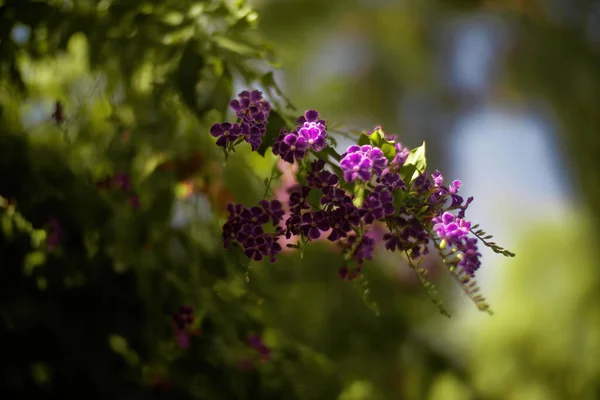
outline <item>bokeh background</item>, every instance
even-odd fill
[[[600,272],[595,254],[600,212],[600,2],[591,0],[437,0],[393,0],[115,1],[8,1],[0,1],[0,101],[2,121],[0,193],[4,199],[0,294],[2,315],[1,378],[7,396],[73,394],[96,398],[212,398],[387,399],[600,399]],[[338,253],[317,243],[301,258],[291,252],[275,264],[242,265],[219,247],[219,230],[226,201],[257,203],[276,160],[240,150],[224,165],[207,128],[225,117],[228,99],[246,87],[259,88],[278,101],[275,109],[292,114],[315,108],[341,135],[335,136],[342,152],[357,132],[379,126],[412,148],[426,141],[429,167],[463,183],[462,194],[476,197],[467,215],[518,256],[507,260],[485,249],[478,279],[495,315],[480,314],[433,257],[426,262],[452,318],[441,316],[400,256],[382,253],[366,269],[367,286],[353,287],[337,277]],[[99,198],[90,182],[127,170],[142,206],[135,210],[117,194]],[[194,306],[197,332],[184,350],[174,338],[168,315],[184,303]],[[28,236],[44,243],[50,217],[60,220],[66,235],[57,249],[48,250]],[[260,334],[273,352],[272,360],[260,363],[245,341],[248,334]],[[273,79],[297,110],[289,110],[273,85]],[[55,122],[56,101],[64,107],[65,121]],[[254,360],[253,368],[239,368],[242,360]],[[32,226],[14,219],[16,209]]]

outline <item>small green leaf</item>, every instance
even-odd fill
[[[273,143],[279,134],[282,128],[286,126],[286,122],[278,112],[272,110],[270,114],[266,129],[266,133],[260,146],[257,151],[260,155],[264,157],[268,148],[272,147]]]
[[[396,154],[396,147],[392,144],[385,142],[381,145],[381,149],[388,160],[388,161],[392,161],[394,158]]]
[[[402,190],[397,190],[393,193],[394,199],[394,206],[396,210],[400,210],[405,204],[406,194],[407,193]]]
[[[323,193],[319,190],[314,189],[309,192],[309,193],[306,200],[308,204],[315,208],[315,209],[319,209],[320,207],[320,201],[323,196]]]
[[[356,184],[354,188],[354,197],[353,203],[357,208],[361,207],[364,201],[365,194],[365,190],[364,185],[360,184]]]
[[[339,162],[340,161],[342,157],[341,156],[336,150],[329,146],[322,151],[322,152],[328,155],[334,159]]]
[[[427,166],[426,162],[425,151],[425,141],[421,146],[420,146],[411,150],[405,162],[400,171],[401,177],[405,182],[410,183],[424,172],[425,172]]]
[[[370,137],[364,134],[361,134],[358,140],[358,145],[361,146],[365,145],[369,145],[371,142],[369,138]]]

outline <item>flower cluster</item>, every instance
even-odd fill
[[[285,161],[293,164],[295,161],[302,161],[309,151],[319,152],[327,147],[327,137],[326,124],[324,120],[319,119],[319,113],[314,110],[307,110],[304,115],[297,119],[297,125],[296,129],[289,132],[283,127],[279,135],[275,140],[272,146],[272,150],[274,154],[279,156]]]
[[[464,214],[473,198],[464,199],[457,194],[462,182],[456,180],[444,187],[444,178],[438,170],[429,175],[425,169],[424,146],[411,150],[394,141],[394,137],[385,135],[380,127],[362,136],[358,145],[352,145],[340,156],[331,148],[324,155],[319,153],[327,147],[327,134],[326,123],[315,110],[308,110],[297,120],[294,128],[284,126],[270,145],[273,153],[283,161],[295,165],[298,183],[288,188],[287,194],[280,201],[263,199],[259,205],[248,208],[241,204],[228,204],[230,215],[223,227],[223,242],[226,249],[233,243],[240,245],[249,259],[259,261],[269,256],[271,263],[282,249],[278,241],[284,235],[288,247],[302,250],[307,243],[323,238],[338,245],[342,250],[344,261],[338,272],[343,279],[351,280],[360,276],[364,262],[373,258],[377,243],[381,241],[386,250],[404,253],[424,284],[424,276],[412,261],[429,253],[432,245],[436,247],[446,263],[463,284],[473,287],[470,280],[480,266],[480,255],[477,248],[478,239],[497,252],[509,256],[514,255],[492,243],[486,243],[481,231],[474,231]],[[241,123],[213,125],[212,136],[219,136],[218,145],[245,135],[244,123],[259,126],[267,120],[270,108],[256,92],[243,92],[245,101],[235,99],[232,103]],[[370,233],[383,231],[378,240]]]
[[[340,167],[343,172],[344,178],[347,182],[351,182],[357,180],[368,182],[374,174],[377,176],[381,175],[388,162],[381,149],[367,145],[360,146],[356,145],[352,145],[347,150],[340,162]]]
[[[216,144],[226,149],[230,149],[238,143],[242,141],[249,143],[253,151],[258,150],[266,133],[266,125],[270,114],[271,106],[263,97],[262,92],[256,90],[252,91],[243,91],[238,94],[238,98],[231,101],[230,106],[235,112],[238,120],[234,123],[227,122],[214,124],[210,129],[210,134],[217,139]]]
[[[275,255],[281,251],[281,247],[276,239],[281,235],[282,229],[278,226],[284,214],[282,204],[276,200],[269,201],[263,200],[260,207],[258,206],[247,208],[240,204],[228,204],[227,208],[230,214],[229,218],[223,227],[223,241],[225,248],[228,248],[232,242],[239,244],[244,250],[244,252],[247,257],[256,261],[261,261],[264,257],[269,257],[272,263],[275,261]],[[265,227],[270,221],[275,228],[275,233],[269,233],[265,231]]]

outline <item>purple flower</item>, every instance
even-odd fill
[[[307,177],[307,181],[310,186],[315,188],[320,189],[323,194],[329,194],[332,189],[339,183],[339,179],[337,175],[334,174],[329,171],[321,171],[317,173],[310,172]]]
[[[462,184],[463,183],[459,180],[454,180],[452,184],[451,184],[449,188],[449,192],[452,194],[456,194],[461,186]]]
[[[285,213],[282,204],[278,200],[274,200],[270,201],[264,199],[259,202],[267,215],[271,217],[273,225],[278,225],[282,219]]]
[[[317,211],[315,212],[308,212],[302,215],[301,219],[302,223],[300,226],[300,229],[305,235],[314,240],[319,238],[321,235],[321,231],[326,231],[330,229],[330,223],[325,212],[321,211]]]
[[[347,202],[352,203],[352,198],[342,189],[335,187],[329,190],[321,199],[320,204],[325,205],[329,204],[337,206],[347,203]]]
[[[268,240],[267,242],[268,235],[257,235],[253,234],[244,243],[244,252],[247,257],[256,261],[260,261],[266,256],[270,255],[271,251]]]
[[[481,255],[478,251],[477,246],[477,239],[473,238],[467,238],[459,244],[457,248],[461,253],[459,256],[460,260],[458,264],[467,275],[472,276],[479,268],[481,264],[480,259]]]
[[[289,203],[288,204],[292,213],[300,214],[301,210],[306,209],[310,209],[310,205],[308,205],[306,201],[311,189],[309,186],[305,186],[296,185],[290,189]]]
[[[428,254],[429,235],[418,220],[413,215],[400,216],[392,217],[391,222],[393,226],[393,230],[384,234],[383,237],[386,249],[393,252],[396,250],[409,252],[410,258],[416,258],[422,255]]]
[[[382,191],[374,191],[366,198],[362,207],[360,213],[366,224],[371,224],[375,221],[394,214],[395,211],[393,203],[393,198],[390,192],[386,190]]]
[[[246,142],[250,144],[253,151],[257,151],[260,146],[263,138],[266,132],[266,128],[261,124],[250,125],[250,124],[243,122],[241,127],[242,131],[242,135],[243,135]]]
[[[362,264],[366,259],[371,260],[375,246],[375,240],[367,233],[362,236],[362,237],[358,243],[356,243],[358,239],[357,235],[353,234],[349,235],[344,243],[342,243],[342,247],[347,251],[352,251],[351,256],[356,260],[359,265]]]
[[[303,136],[299,136],[296,131],[286,132],[288,131],[283,127],[273,146],[273,153],[280,156],[285,161],[293,164],[295,160],[301,160],[304,158],[310,147],[309,143]]]
[[[383,172],[398,172],[399,170],[404,164],[410,152],[409,148],[403,147],[401,143],[396,142],[395,144],[396,154],[393,160],[389,164],[388,168]]]
[[[457,218],[452,214],[448,212],[444,212],[441,216],[434,217],[432,221],[434,224],[433,228],[440,239],[448,243],[456,244],[468,235],[470,228],[470,222],[461,218]]]
[[[353,227],[360,225],[361,218],[358,210],[354,205],[348,196],[349,201],[345,202],[329,212],[330,223],[332,231],[328,237],[328,240],[333,241],[346,237]]]
[[[255,225],[262,225],[268,222],[270,218],[269,214],[262,208],[257,206],[249,208],[244,209],[241,213],[241,218],[246,221],[250,224]]]
[[[218,138],[216,142],[217,145],[225,148],[229,142],[234,142],[239,137],[242,132],[242,128],[238,123],[233,124],[226,122],[220,124],[216,123],[211,126],[210,130],[210,134],[214,137]]]
[[[241,217],[241,214],[245,208],[242,204],[238,204],[228,203],[226,207],[227,207],[227,209],[230,213],[230,217],[228,217],[232,220],[234,220]]]
[[[231,100],[230,105],[235,112],[237,117],[251,126],[259,124],[264,124],[268,119],[271,108],[270,104],[262,98],[262,92],[255,90],[251,92],[247,91],[243,91],[238,94],[238,99]]]
[[[369,181],[374,174],[380,176],[387,164],[387,160],[380,149],[367,145],[360,146],[356,145],[350,146],[340,162],[340,166],[344,175],[344,179],[348,182],[356,180]]]
[[[421,194],[427,192],[431,191],[430,190],[433,186],[432,182],[428,177],[426,172],[424,172],[424,173],[420,175],[412,182],[412,186],[414,191]]]
[[[464,213],[465,215],[466,210],[470,204],[473,200],[473,197],[469,197],[463,206],[460,207],[460,210],[458,214],[458,218],[464,218]]]
[[[304,115],[297,120],[298,126],[297,130],[298,134],[306,140],[312,150],[317,152],[323,150],[327,145],[326,141],[327,135],[326,128],[326,124],[324,120],[319,120],[319,113],[314,110],[307,110]]]
[[[430,176],[433,178],[435,187],[439,187],[442,186],[444,178],[443,177],[441,173],[437,170]]]
[[[406,185],[397,173],[387,172],[377,178],[376,182],[383,186],[386,189],[392,192],[397,189],[406,190]]]

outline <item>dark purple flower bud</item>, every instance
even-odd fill
[[[226,122],[219,124],[217,123],[212,125],[210,129],[210,134],[214,137],[218,138],[216,144],[221,147],[226,147],[228,143],[233,142],[239,137],[242,132],[241,126],[237,123],[233,124]]]
[[[432,177],[434,181],[434,185],[437,187],[439,187],[443,185],[443,181],[444,179],[441,173],[437,170],[430,176]]]
[[[464,218],[464,215],[468,207],[473,200],[473,197],[469,197],[465,203],[461,208],[458,214],[458,218]]]

